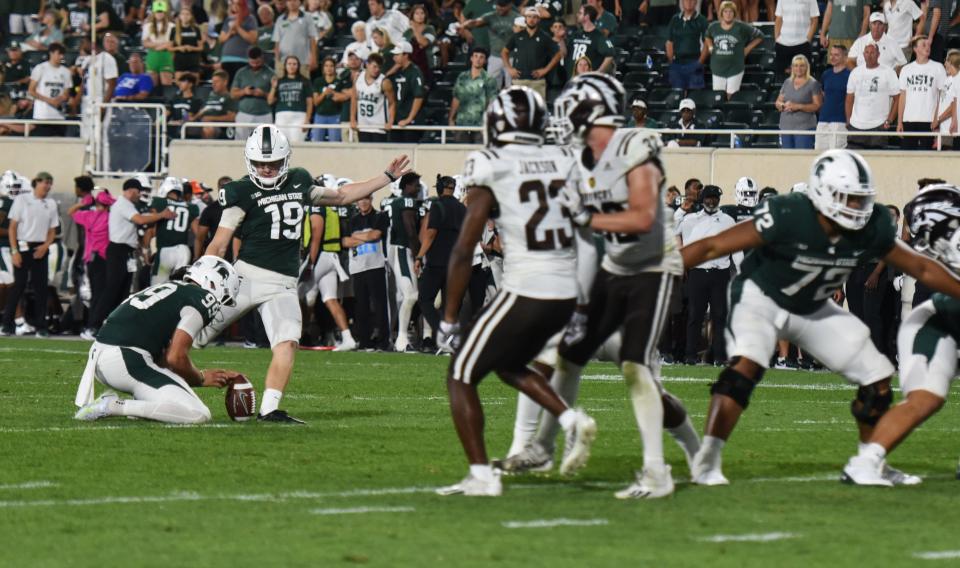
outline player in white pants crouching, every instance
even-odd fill
[[[211,417],[211,413],[190,387],[222,387],[239,372],[218,369],[198,370],[187,355],[194,338],[218,313],[221,305],[231,305],[239,292],[239,278],[231,265],[217,257],[205,256],[188,268],[183,282],[173,281],[157,285],[131,296],[110,314],[91,348],[75,401],[80,408],[74,417],[79,420],[90,421],[111,416],[127,416],[179,424],[207,422]],[[94,379],[111,388],[134,395],[132,399],[121,399],[114,391],[107,391],[93,402]]]

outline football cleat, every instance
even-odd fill
[[[581,410],[576,410],[577,415],[573,429],[574,441],[572,448],[562,461],[559,470],[562,475],[570,475],[574,473],[579,469],[586,465],[590,455],[590,448],[596,437],[597,429],[595,421]]]
[[[80,338],[87,341],[96,341],[96,331],[91,328],[84,328],[80,334]]]
[[[705,453],[702,448],[694,457],[690,465],[691,475],[691,480],[694,484],[706,486],[714,486],[729,485],[729,480],[723,475],[720,456],[718,455],[715,463],[705,463]]]
[[[353,351],[356,349],[357,345],[355,341],[352,337],[348,337],[344,339],[335,347],[333,351],[338,352],[342,352]]]
[[[99,396],[96,400],[80,408],[75,414],[74,418],[83,421],[95,421],[102,418],[110,416],[110,404],[114,401],[120,398],[114,391],[106,391]]]
[[[670,496],[674,491],[674,483],[669,465],[665,465],[659,472],[652,468],[646,468],[636,473],[636,481],[626,488],[615,493],[616,499],[654,499]]]
[[[884,461],[882,472],[881,474],[883,478],[892,482],[895,486],[898,485],[910,486],[922,484],[923,480],[920,476],[906,473],[890,466]]]
[[[797,370],[798,366],[795,360],[781,357],[778,357],[775,366],[776,369],[783,370]]]
[[[499,471],[495,469],[491,480],[485,480],[475,477],[471,474],[466,477],[459,483],[437,489],[436,494],[443,496],[447,496],[461,494],[465,496],[496,497],[502,495],[502,484]]]
[[[271,422],[291,424],[306,424],[306,422],[295,418],[288,415],[286,411],[277,409],[265,415],[258,414],[257,419],[258,422]]]
[[[895,483],[884,475],[885,461],[876,461],[867,457],[857,455],[850,458],[843,470],[841,480],[843,483],[866,486],[872,486],[893,487]]]
[[[493,464],[495,468],[502,470],[505,474],[537,473],[550,472],[553,468],[553,462],[551,454],[546,451],[540,444],[534,442],[527,446],[521,451]]]
[[[16,336],[23,336],[33,334],[38,330],[28,323],[24,323],[16,325],[15,332]]]

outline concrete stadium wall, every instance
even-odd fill
[[[668,184],[680,186],[691,176],[719,185],[725,191],[724,202],[732,201],[735,181],[743,175],[754,177],[762,187],[769,185],[785,191],[796,182],[806,180],[811,162],[817,152],[793,150],[698,149],[666,149],[664,157],[668,173]],[[396,155],[406,152],[431,188],[436,174],[452,174],[460,172],[465,156],[476,147],[467,145],[427,145],[415,146],[320,144],[299,144],[294,146],[292,165],[305,167],[315,175],[327,172],[354,179],[363,179],[379,172]],[[84,143],[78,139],[30,139],[3,137],[0,141],[0,171],[12,168],[29,177],[42,170],[50,171],[55,177],[55,193],[68,203],[72,192],[72,178],[83,173]],[[959,156],[951,152],[866,152],[866,156],[873,170],[881,201],[902,205],[915,193],[917,179],[923,177],[939,177],[958,184],[960,177],[956,175]],[[221,175],[236,177],[246,174],[241,143],[221,141],[174,141],[170,147],[171,174],[195,178],[212,186]],[[119,188],[120,180],[98,180],[100,184],[114,190]]]

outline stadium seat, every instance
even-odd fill
[[[676,110],[677,107],[684,94],[683,89],[676,89],[660,87],[651,90],[648,102],[648,107],[651,101],[661,105],[668,110]]]
[[[212,86],[208,83],[198,84],[194,91],[195,98],[202,100],[206,100],[212,91]]]
[[[624,76],[623,82],[624,86],[627,90],[634,89],[638,87],[642,87],[648,90],[652,90],[659,82],[659,73],[655,71],[631,71]]]
[[[434,88],[428,94],[426,103],[427,107],[444,109],[448,108],[448,104],[452,97],[452,91],[448,89]]]
[[[750,84],[743,84],[740,91],[739,91],[732,96],[729,102],[743,102],[749,107],[759,105],[765,101],[766,97],[766,93],[756,85]]]
[[[641,50],[658,50],[662,51],[665,50],[665,46],[666,38],[655,35],[645,35],[640,37],[639,41],[637,42],[636,47]]]
[[[721,91],[703,90],[696,90],[688,92],[688,98],[691,98],[697,106],[697,110],[704,109],[712,109],[720,106],[725,99],[725,95]]]
[[[24,53],[24,59],[31,69],[36,66],[48,59],[47,53],[43,51],[28,51]]]

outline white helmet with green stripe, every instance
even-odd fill
[[[834,149],[823,153],[813,162],[807,194],[813,204],[819,212],[833,221],[843,228],[851,230],[859,230],[864,228],[872,215],[876,193],[870,169],[863,157],[856,153],[845,149]]]
[[[239,293],[239,277],[233,266],[220,257],[207,255],[199,258],[187,269],[184,279],[192,282],[213,295],[221,305],[234,306]]]
[[[245,159],[250,180],[258,187],[262,189],[276,189],[280,187],[286,178],[289,168],[289,163],[291,152],[290,144],[286,137],[279,129],[272,125],[259,125],[253,132],[246,142],[245,151]]]

